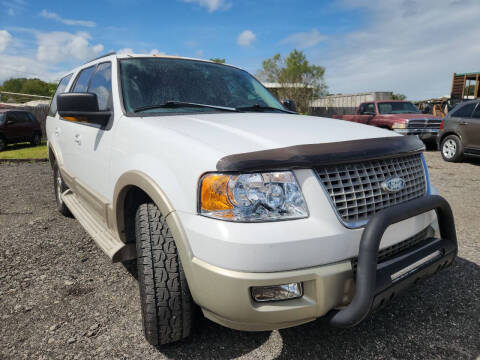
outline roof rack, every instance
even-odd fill
[[[83,64],[84,65],[96,60],[112,55],[114,55],[117,53],[113,51],[108,53],[107,53],[98,57],[92,59]]]

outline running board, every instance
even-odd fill
[[[125,244],[112,233],[103,222],[98,220],[96,216],[91,213],[78,199],[74,193],[69,189],[62,194],[62,199],[71,212],[104,253],[114,262],[124,261],[134,259],[136,258],[136,253],[135,244]]]

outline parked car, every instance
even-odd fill
[[[401,136],[388,130],[332,119],[298,115],[282,106],[253,76],[238,68],[206,61],[173,57],[128,54],[104,56],[75,69],[59,82],[47,120],[48,145],[58,210],[66,216],[71,212],[103,251],[115,262],[136,259],[145,336],[150,343],[157,345],[179,340],[191,334],[194,310],[200,309],[206,317],[227,327],[242,330],[271,330],[299,325],[328,314],[331,325],[347,327],[356,325],[377,308],[417,281],[451,264],[456,257],[457,245],[452,213],[449,206],[430,182],[423,153],[424,145],[416,136]]]
[[[444,160],[452,162],[457,162],[462,160],[464,155],[471,156],[480,156],[480,100],[475,100],[462,102],[458,105],[446,116],[442,122],[441,128],[438,139],[440,149]]]
[[[11,144],[23,142],[29,142],[34,146],[38,146],[41,142],[42,133],[40,125],[33,114],[27,111],[24,111],[12,109],[0,109],[0,151],[4,150],[8,144]]]
[[[441,119],[428,114],[422,114],[414,104],[408,101],[398,100],[382,100],[363,103],[358,107],[354,115],[332,115],[333,118],[362,123],[383,128],[392,130],[403,135],[418,135],[427,145],[436,145],[436,141],[441,121]]]

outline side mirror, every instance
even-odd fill
[[[67,120],[77,122],[83,122],[101,125],[101,126],[105,126],[108,122],[111,116],[111,111],[99,111],[97,95],[93,93],[63,93],[57,95],[57,109],[60,116]]]
[[[15,120],[7,120],[6,123],[6,125],[10,125],[15,124]]]
[[[287,109],[294,112],[297,112],[297,106],[295,101],[290,99],[286,99],[282,101],[283,106]]]

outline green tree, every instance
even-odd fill
[[[407,98],[406,95],[402,94],[397,94],[393,93],[392,96],[392,100],[405,100]]]
[[[0,88],[2,91],[18,93],[35,95],[48,96],[53,96],[57,85],[56,83],[48,83],[41,80],[37,78],[30,79],[24,78],[12,78],[5,81]],[[8,97],[14,101],[18,101],[23,102],[29,99],[12,95]]]
[[[223,58],[212,58],[209,60],[216,63],[225,64],[226,60]]]
[[[277,96],[281,99],[293,99],[297,104],[298,110],[303,113],[308,113],[310,110],[310,103],[313,98],[326,94],[327,86],[324,79],[325,68],[311,63],[307,59],[305,54],[302,51],[294,50],[285,58],[278,53],[271,58],[267,59],[262,62],[262,69],[257,73],[257,77],[262,81],[279,83],[280,87],[277,91]]]

